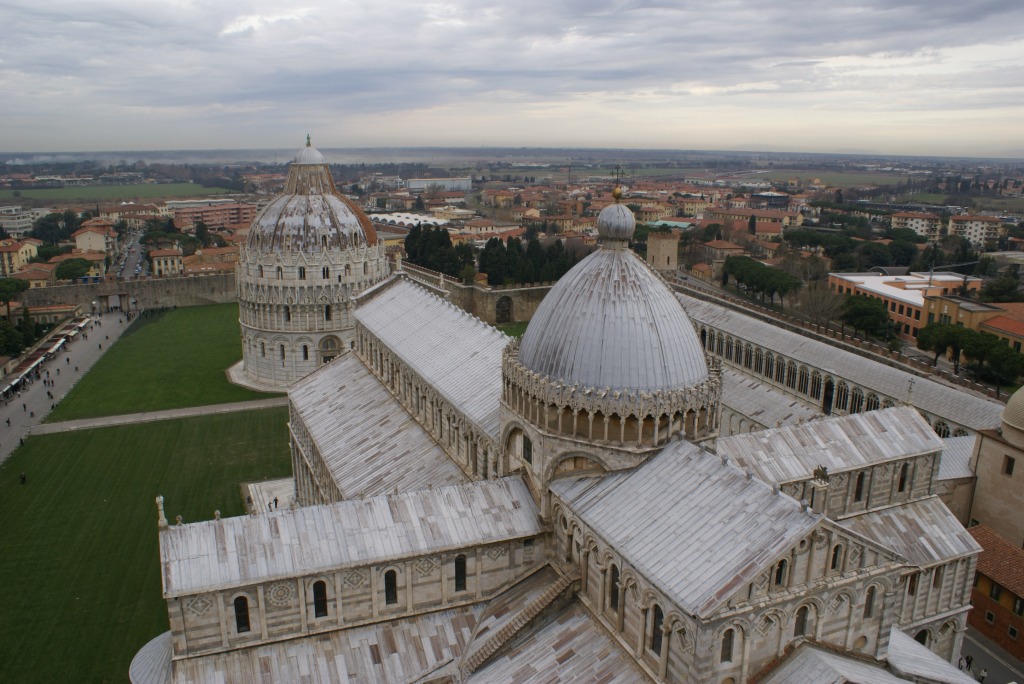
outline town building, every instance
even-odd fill
[[[908,229],[930,240],[938,240],[941,236],[941,232],[944,226],[941,216],[932,213],[912,212],[898,212],[891,215],[891,228],[896,229]]]
[[[992,216],[974,215],[959,215],[950,217],[948,227],[948,234],[962,237],[969,241],[974,247],[982,250],[995,248],[1000,237],[1006,236],[1007,230],[1000,219]]]
[[[289,388],[289,419],[295,507],[236,518],[170,525],[158,498],[161,575],[171,628],[140,650],[129,673],[134,682],[293,681],[314,676],[324,681],[519,682],[535,680],[625,682],[819,682],[823,665],[852,681],[970,683],[948,660],[958,657],[979,547],[934,494],[943,442],[915,409],[899,405],[870,414],[822,418],[772,434],[770,455],[744,446],[758,434],[724,435],[721,419],[727,381],[722,358],[707,351],[708,335],[659,276],[627,247],[636,223],[628,208],[615,202],[597,218],[601,246],[567,273],[542,300],[521,341],[511,339],[399,272],[354,296],[352,347]],[[319,162],[307,147],[292,169],[311,176]],[[288,249],[280,240],[259,254],[269,263]],[[812,448],[817,435],[827,435],[835,448]]]
[[[916,339],[918,331],[929,322],[940,322],[939,317],[949,315],[949,301],[941,302],[929,306],[929,312],[937,317],[935,321],[930,321],[922,315],[927,297],[933,298],[975,292],[982,288],[982,279],[949,272],[911,272],[906,275],[890,276],[869,272],[865,273],[829,273],[829,288],[837,294],[865,296],[880,300],[884,302],[900,338],[910,341]]]
[[[38,254],[38,241],[28,240],[2,239],[0,243],[0,276],[9,277],[21,270]]]
[[[151,272],[158,277],[177,275],[183,273],[183,255],[182,250],[175,248],[170,248],[166,249],[157,249],[148,251],[148,256],[151,262]]]
[[[970,617],[970,625],[1004,649],[1015,658],[1024,661],[1024,550],[1006,540],[985,524],[969,527],[969,532],[982,549],[978,561],[972,594],[973,610]]]

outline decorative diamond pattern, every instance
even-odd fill
[[[344,580],[345,585],[350,588],[357,588],[363,586],[367,579],[365,574],[357,569],[347,574]]]
[[[426,577],[433,573],[436,568],[437,568],[438,564],[436,560],[431,558],[421,558],[416,563],[416,568],[421,577]]]
[[[199,596],[189,601],[187,608],[191,613],[198,617],[204,616],[209,610],[214,603],[204,596]]]

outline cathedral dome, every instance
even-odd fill
[[[694,386],[708,379],[709,373],[705,355],[693,326],[679,301],[661,279],[626,246],[635,226],[632,212],[623,205],[615,204],[603,209],[598,220],[598,231],[602,238],[602,247],[575,266],[547,294],[529,323],[519,349],[519,363],[526,368],[556,381],[588,387],[640,391],[680,389]]]
[[[369,219],[360,208],[337,191],[325,158],[307,139],[307,146],[298,152],[290,165],[284,193],[278,196],[258,214],[252,224],[245,247],[252,253],[287,252],[318,252],[377,244],[377,237]]]
[[[1020,446],[1024,446],[1024,388],[1020,388],[1009,399],[1002,414],[1003,432],[1003,437],[1009,441]]]

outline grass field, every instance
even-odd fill
[[[226,188],[209,188],[190,183],[170,183],[168,184],[143,184],[75,187],[44,189],[0,190],[0,200],[9,201],[16,201],[20,199],[31,199],[54,203],[61,202],[99,202],[148,199],[194,197],[231,193]]]
[[[69,393],[49,416],[47,422],[260,399],[276,395],[256,392],[230,384],[224,370],[241,358],[237,303],[219,305],[181,308],[138,320]]]
[[[181,513],[187,523],[212,518],[216,508],[226,517],[244,514],[238,483],[290,475],[286,408],[266,410],[32,437],[0,469],[0,584],[5,592],[0,608],[0,682],[126,682],[129,662],[143,644],[168,629],[166,603],[161,596],[155,495],[164,495],[168,520]],[[21,486],[18,473],[25,472],[29,483]]]
[[[504,324],[496,326],[499,330],[512,337],[521,337],[525,332],[527,326],[527,322],[518,322],[514,323]]]

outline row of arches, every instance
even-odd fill
[[[701,342],[707,352],[743,369],[818,406],[826,416],[834,413],[851,414],[896,406],[894,398],[881,395],[877,392],[790,359],[783,355],[731,336],[706,326],[701,326],[699,330]],[[961,426],[952,426],[946,421],[941,419],[933,420],[922,413],[922,417],[929,423],[940,437],[965,436],[970,433]]]
[[[333,330],[351,327],[353,321],[350,301],[345,297],[337,301],[320,304],[274,304],[239,301],[240,324],[263,330],[272,330],[284,332],[309,333]]]
[[[308,275],[311,279],[316,272],[315,267],[309,269],[305,266],[298,266],[294,271],[294,276],[290,267],[287,272],[283,266],[277,266],[265,269],[263,265],[253,265],[245,263],[245,275],[263,279],[268,278],[275,280],[285,280],[286,276],[293,277],[298,280],[306,280]],[[365,261],[360,265],[356,265],[354,272],[352,264],[345,264],[336,268],[333,272],[339,283],[345,278],[351,277],[355,271],[362,275],[370,275],[370,264]],[[319,268],[320,280],[329,281],[332,275],[332,268],[326,265]]]

